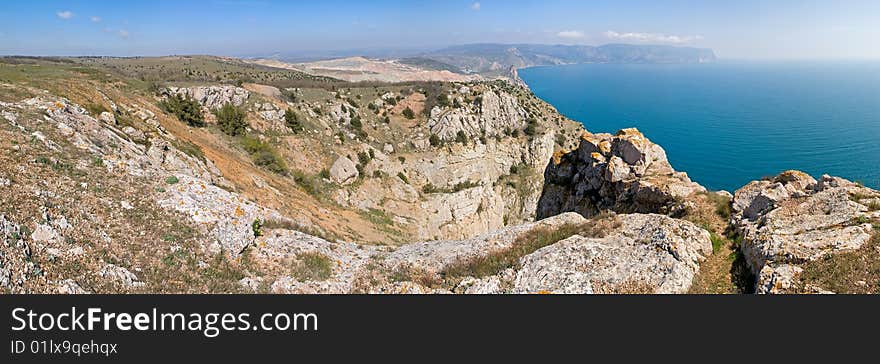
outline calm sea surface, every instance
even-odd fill
[[[725,189],[732,192],[750,181],[789,169],[799,169],[817,177],[825,173],[859,181],[871,187],[880,188],[880,62],[853,62],[722,62],[710,64],[675,65],[645,65],[595,64],[537,67],[520,70],[520,76],[538,96],[555,106],[562,114],[582,122],[590,132],[613,132],[626,127],[637,127],[650,139],[664,147],[674,168],[688,173],[692,179],[713,190]]]

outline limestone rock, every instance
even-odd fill
[[[713,252],[709,232],[692,223],[656,214],[626,214],[613,217],[618,223],[602,237],[587,237],[576,234],[522,257],[519,266],[496,275],[478,279],[472,277],[463,279],[456,285],[455,291],[462,293],[684,293],[688,291],[701,263]],[[538,228],[553,230],[568,224],[590,224],[588,220],[575,213],[565,213],[539,222],[502,229],[476,238],[456,241],[435,241],[405,245],[390,254],[382,261],[387,270],[392,271],[400,267],[410,267],[429,275],[439,273],[451,264],[472,259],[509,247],[524,233]]]
[[[816,260],[830,254],[857,249],[869,241],[874,231],[871,221],[880,218],[880,212],[868,206],[873,199],[880,197],[879,192],[837,177],[824,176],[818,181],[803,172],[788,171],[768,180],[754,181],[736,191],[733,202],[733,224],[739,234],[743,237],[742,250],[748,265],[757,277],[757,292],[762,293],[782,293],[791,288],[802,263]]]
[[[521,259],[522,268],[518,271],[513,291],[517,293],[686,293],[699,269],[699,263],[712,253],[712,246],[708,232],[692,223],[655,214],[630,214],[616,216],[623,225],[603,238],[592,238],[576,235],[552,245],[543,248]]]
[[[665,152],[659,145],[653,143],[635,128],[620,130],[616,135],[584,133],[577,149],[554,157],[545,170],[545,184],[537,209],[538,218],[551,216],[567,211],[574,211],[591,217],[604,209],[621,212],[670,213],[680,200],[694,193],[704,191],[703,187],[691,181],[685,173],[675,171],[667,160]]]
[[[98,120],[102,121],[102,122],[114,124],[116,123],[116,119],[114,115],[112,113],[108,112],[103,112],[98,116]]]
[[[331,179],[334,182],[341,185],[349,184],[358,178],[359,174],[355,163],[346,157],[343,156],[338,158],[333,164],[329,170]]]
[[[66,279],[58,283],[57,288],[57,292],[55,293],[62,294],[86,294],[91,293],[84,289],[77,283],[71,279]]]
[[[108,264],[98,273],[102,277],[114,281],[126,287],[140,287],[144,286],[144,283],[139,281],[138,277],[127,269],[112,264]]]
[[[523,107],[519,105],[516,97],[502,91],[500,93],[490,90],[482,94],[482,101],[480,106],[467,105],[457,108],[448,108],[434,107],[430,112],[428,124],[431,133],[443,140],[455,140],[459,132],[472,139],[482,136],[493,136],[502,134],[507,130],[520,129],[524,128],[528,114]]]
[[[185,97],[190,97],[197,101],[201,105],[209,109],[218,109],[229,102],[235,106],[241,106],[250,97],[250,92],[243,88],[232,86],[198,86],[186,88],[169,87],[162,91],[165,96],[178,95]]]

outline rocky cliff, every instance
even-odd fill
[[[871,262],[877,262],[877,229],[880,225],[880,192],[837,177],[822,176],[818,181],[803,172],[788,171],[769,179],[751,182],[737,191],[733,201],[733,225],[742,238],[742,250],[749,267],[757,277],[756,288],[759,293],[809,292],[818,293],[840,289],[869,292],[877,287],[877,282],[863,275],[872,271]],[[822,270],[822,264],[834,261],[833,272]],[[855,260],[848,263],[845,258]]]
[[[634,128],[611,134],[591,134],[519,86],[498,82],[298,88],[251,84],[167,87],[157,94],[79,73],[42,85],[53,91],[20,84],[0,84],[0,290],[19,293],[216,292],[328,293],[705,293],[709,292],[806,293],[877,293],[880,240],[880,192],[843,179],[791,171],[746,185],[734,194],[708,191],[671,166],[663,149]],[[186,95],[200,104],[207,119],[211,110],[230,103],[243,111],[244,132],[226,134],[212,120],[204,126],[191,126],[156,107],[168,95]]]
[[[538,205],[537,218],[544,218],[568,211],[574,211],[586,216],[591,216],[607,210],[622,212],[654,212],[669,213],[681,208],[685,198],[697,192],[705,192],[705,188],[691,181],[684,172],[676,172],[669,163],[663,148],[652,142],[636,129],[623,129],[615,135],[584,133],[576,150],[555,155],[544,172],[546,182]]]

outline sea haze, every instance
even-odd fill
[[[650,139],[664,147],[673,167],[710,189],[734,191],[750,181],[791,169],[803,170],[817,178],[823,174],[834,175],[861,182],[873,188],[880,188],[880,62],[830,61],[826,62],[722,62],[703,64],[589,64],[524,68],[518,73],[535,94],[553,105],[566,116],[582,122],[590,132],[613,132],[626,127],[637,127]]]

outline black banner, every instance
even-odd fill
[[[761,350],[808,348],[814,352],[842,345],[852,354],[854,348],[873,348],[880,317],[878,296],[813,297],[801,296],[768,297],[750,296],[455,296],[311,296],[165,295],[75,296],[10,295],[0,297],[6,362],[245,362],[283,358],[334,362],[345,358],[358,359],[374,358],[418,360],[422,358],[475,361],[478,357],[522,359],[522,355],[575,355],[614,354],[620,359],[648,356],[654,358],[703,350],[745,350],[753,355]]]

